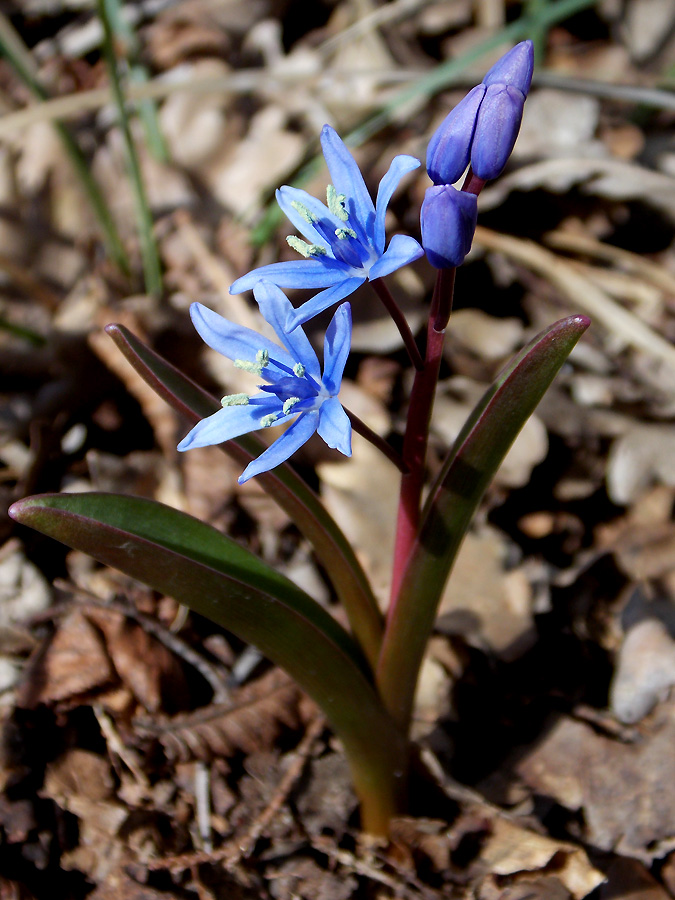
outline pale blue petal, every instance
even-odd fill
[[[321,143],[323,152],[331,177],[332,183],[338,193],[346,196],[346,208],[349,214],[360,222],[367,234],[371,232],[375,214],[375,207],[358,165],[344,143],[333,128],[328,125],[324,125],[321,136]]]
[[[291,331],[309,320],[352,293],[366,280],[365,272],[363,276],[355,276],[343,279],[339,284],[320,292],[296,309],[289,317],[286,328]]]
[[[408,155],[399,155],[393,159],[388,171],[381,180],[378,189],[376,204],[376,215],[374,229],[373,243],[378,256],[382,255],[385,245],[385,216],[389,202],[403,175],[419,167],[421,163],[419,159]]]
[[[398,234],[393,236],[385,253],[374,263],[369,272],[369,280],[383,277],[421,257],[424,253],[422,246],[410,236]]]
[[[280,404],[276,397],[270,394],[270,402],[266,404],[224,407],[212,415],[200,421],[177,446],[180,451],[218,444],[239,436],[261,428],[260,419],[267,414],[278,411]]]
[[[242,359],[252,362],[256,362],[256,353],[260,350],[267,350],[271,357],[292,368],[294,361],[288,352],[257,332],[228,320],[198,302],[190,305],[190,315],[196,330],[207,345],[229,359]],[[265,372],[265,377],[275,374],[270,370]]]
[[[317,220],[325,220],[331,223],[333,230],[345,225],[335,216],[331,214],[325,204],[305,191],[291,186],[283,186],[276,191],[276,200],[286,216],[296,229],[311,243],[320,245],[332,255],[330,244],[313,225],[306,220],[293,206],[293,202],[299,203],[310,211]]]
[[[277,335],[289,352],[294,362],[302,363],[307,373],[320,383],[321,377],[321,370],[317,356],[308,339],[301,328],[297,328],[290,333],[287,328],[287,320],[295,311],[291,303],[281,289],[267,281],[261,281],[254,287],[254,296],[266,321],[273,327]]]
[[[336,449],[348,457],[352,455],[351,442],[351,423],[348,416],[337,398],[330,398],[321,405],[319,412],[319,418],[318,433],[330,448]]]
[[[350,304],[347,302],[338,307],[326,332],[324,343],[324,367],[323,384],[331,396],[336,396],[339,392],[344,369],[351,347],[352,316]]]
[[[323,257],[319,259],[309,259],[295,260],[275,263],[257,268],[236,280],[229,289],[229,293],[238,294],[253,288],[259,280],[265,279],[283,288],[303,288],[312,289],[328,287],[342,281],[350,268],[345,264],[329,257]]]
[[[256,459],[249,464],[237,481],[242,484],[256,475],[268,471],[289,459],[314,433],[317,429],[319,416],[317,410],[301,414],[291,426],[268,448]]]

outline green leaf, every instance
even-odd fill
[[[392,814],[396,806],[397,776],[405,767],[406,744],[380,702],[364,670],[365,663],[355,642],[324,609],[293,583],[215,529],[186,514],[153,501],[119,495],[91,493],[32,496],[14,504],[9,512],[14,519],[116,568],[175,599],[251,643],[286,670],[321,707],[344,744],[358,791],[374,827]]]
[[[352,629],[373,669],[379,653],[382,633],[382,618],[367,579],[349,543],[314,493],[288,464],[282,464],[270,472],[257,476],[257,481],[290,517],[313,547],[348,615]],[[146,382],[170,405],[193,424],[221,408],[218,402],[121,325],[115,324],[106,327],[107,332],[130,363]],[[265,446],[255,435],[245,435],[220,446],[226,453],[244,468],[252,459],[264,452]]]
[[[577,315],[561,320],[539,335],[511,361],[475,408],[460,433],[430,493],[423,512],[419,535],[404,573],[399,594],[390,611],[377,672],[378,688],[385,704],[402,730],[408,729],[418,673],[427,641],[433,627],[439,601],[462,540],[485,491],[521,428],[532,413],[577,342],[591,322],[586,316]]]

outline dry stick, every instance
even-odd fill
[[[226,866],[231,866],[239,862],[242,857],[246,858],[250,856],[259,838],[270,823],[277,814],[288,797],[303,771],[316,742],[326,727],[326,720],[318,713],[310,723],[304,736],[294,752],[292,762],[275,790],[271,800],[263,811],[256,819],[243,839],[238,841],[238,854],[226,860]]]
[[[413,334],[403,313],[382,278],[378,278],[370,282],[374,290],[395,322],[413,365],[417,371],[423,370],[424,364]]]
[[[219,848],[209,853],[203,850],[194,851],[149,862],[147,867],[152,871],[165,869],[176,872],[204,863],[221,862],[228,871],[238,870],[241,861],[250,855],[258,839],[285,802],[302,773],[316,742],[327,725],[323,715],[317,714],[309,724],[301,741],[293,752],[292,762],[276,788],[272,799],[260,815],[252,824],[247,834],[242,838],[234,838]]]

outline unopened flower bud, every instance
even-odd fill
[[[475,175],[485,181],[496,178],[503,170],[515,145],[523,115],[524,97],[518,89],[505,84],[491,84],[487,88],[478,113],[471,149],[471,166]]]
[[[457,267],[462,263],[471,246],[477,220],[477,197],[473,194],[459,191],[450,185],[434,185],[427,189],[421,211],[421,221],[422,243],[428,259],[433,266],[440,269]]]
[[[467,95],[449,114],[434,134],[429,144],[427,154],[427,171],[435,185],[451,184],[458,180],[470,162],[475,175],[484,181],[494,179],[501,173],[513,149],[522,118],[524,102],[530,87],[534,62],[532,41],[523,41],[514,47],[489,70],[482,83],[471,90]]]
[[[499,84],[511,86],[519,90],[523,95],[523,99],[527,96],[531,83],[534,65],[533,43],[529,40],[525,40],[516,45],[496,62],[483,78],[483,84],[488,86]]]
[[[432,137],[427,150],[426,164],[429,176],[435,185],[452,184],[458,180],[466,169],[470,161],[471,147],[478,112],[486,90],[485,85],[481,84],[472,89],[446,117]]]

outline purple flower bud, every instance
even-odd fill
[[[433,135],[428,146],[426,162],[429,176],[435,185],[451,184],[459,179],[469,164],[471,146],[478,112],[486,90],[485,85],[481,84],[472,89],[448,115]]]
[[[518,134],[522,117],[525,97],[517,88],[502,84],[491,84],[487,88],[478,113],[471,149],[471,163],[474,174],[485,181],[496,178],[503,170],[515,144]]]
[[[485,181],[496,178],[502,171],[514,146],[522,118],[524,102],[530,87],[534,64],[533,43],[528,40],[518,44],[507,53],[488,71],[481,84],[472,89],[466,96],[449,114],[434,134],[429,144],[427,154],[427,168],[430,178],[436,185],[451,184],[458,180],[470,162],[475,175]]]
[[[487,73],[483,79],[483,84],[488,86],[501,84],[511,86],[519,90],[523,95],[523,99],[527,96],[531,83],[534,65],[534,57],[533,44],[530,39],[519,43],[497,61]]]
[[[438,269],[457,267],[462,263],[471,246],[477,220],[477,199],[475,195],[459,191],[449,184],[431,186],[427,189],[421,211],[421,221],[422,243],[430,263]]]

